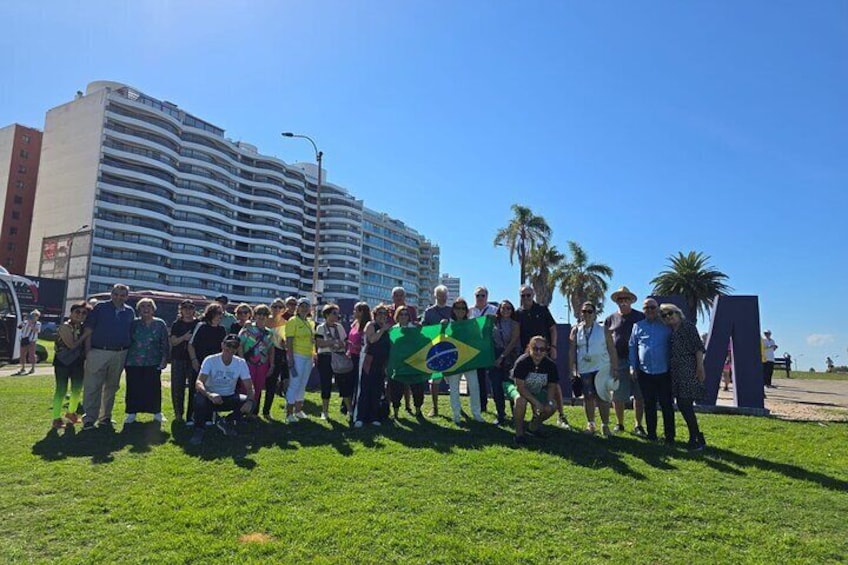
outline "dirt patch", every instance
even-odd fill
[[[239,543],[253,543],[262,544],[269,543],[275,541],[274,537],[268,534],[260,532],[255,532],[253,533],[244,534],[239,537]]]
[[[766,388],[765,406],[773,416],[781,419],[799,421],[844,422],[848,422],[848,381],[795,379],[774,379],[775,388]],[[729,392],[720,390],[718,400],[718,405],[734,406],[732,386]]]

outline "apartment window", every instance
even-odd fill
[[[21,149],[19,153],[20,157],[23,159],[28,159],[28,151],[24,149]]]
[[[21,196],[17,195],[15,196],[14,197],[14,204],[19,205],[23,203],[23,199]]]
[[[27,144],[29,144],[31,140],[31,137],[27,134],[23,134],[22,137],[22,141]]]
[[[17,227],[10,227],[9,230],[9,235],[12,236],[16,235],[18,232],[18,231]]]
[[[17,181],[16,182],[16,188],[22,190],[25,188],[25,185],[23,181],[19,180]]]
[[[20,218],[20,213],[17,211],[13,211],[11,215],[11,218],[15,220],[19,220]]]
[[[18,169],[18,173],[21,174],[26,174],[27,172],[27,167],[23,165],[19,165]]]
[[[12,257],[7,257],[6,261],[6,265],[10,267],[11,267],[14,265],[14,261]]]
[[[14,251],[15,249],[15,243],[8,243],[7,246],[7,251]]]

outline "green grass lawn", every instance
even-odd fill
[[[552,428],[548,440],[535,440],[529,449],[512,449],[510,431],[471,422],[458,428],[446,417],[420,423],[408,416],[395,425],[352,430],[343,425],[334,404],[332,422],[260,423],[250,435],[228,439],[211,429],[202,448],[188,446],[190,431],[178,425],[135,424],[122,431],[49,431],[52,377],[0,378],[4,423],[0,432],[3,471],[0,475],[0,562],[187,563],[193,562],[450,563],[837,563],[848,557],[848,470],[847,425],[785,422],[766,418],[719,415],[699,415],[710,448],[694,455],[624,435],[609,440]],[[586,422],[576,407],[568,410],[574,425]],[[307,411],[317,415],[317,395],[309,394]],[[451,412],[444,396],[439,407],[445,416]],[[120,401],[114,419],[122,420]]]
[[[848,373],[836,373],[818,372],[796,371],[791,371],[790,374],[792,379],[804,379],[827,380],[848,380]],[[776,370],[774,374],[775,378],[785,378],[785,371],[778,371]]]

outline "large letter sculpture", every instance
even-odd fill
[[[732,344],[733,376],[733,384],[736,406],[760,409],[764,409],[763,370],[761,353],[760,322],[758,303],[758,296],[718,296],[713,304],[711,328],[707,342],[707,352],[704,360],[706,377],[706,397],[700,404],[715,406],[720,384],[722,371],[729,344]]]

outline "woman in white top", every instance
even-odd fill
[[[601,417],[603,434],[608,437],[612,435],[609,426],[609,402],[599,396],[595,386],[596,376],[601,372],[610,372],[615,379],[617,374],[617,357],[611,332],[596,320],[596,305],[591,302],[584,302],[581,308],[582,321],[572,329],[570,340],[570,359],[573,375],[582,379],[584,398],[584,407],[587,418],[587,432],[592,434],[596,433],[594,412],[596,403]]]
[[[347,334],[340,321],[340,314],[338,306],[334,304],[328,304],[323,307],[322,312],[325,322],[317,326],[315,333],[315,342],[317,350],[317,367],[320,379],[322,406],[321,420],[329,420],[329,404],[331,396],[333,380],[335,380],[342,401],[348,412],[352,412],[352,400],[354,381],[353,369],[338,375],[334,370],[332,364],[332,355],[337,354],[346,355],[347,345]]]
[[[33,310],[25,321],[17,327],[21,330],[20,339],[20,357],[21,369],[14,375],[34,374],[37,357],[36,352],[36,342],[41,331],[40,310]],[[31,363],[31,368],[27,374],[26,364],[29,359]]]

